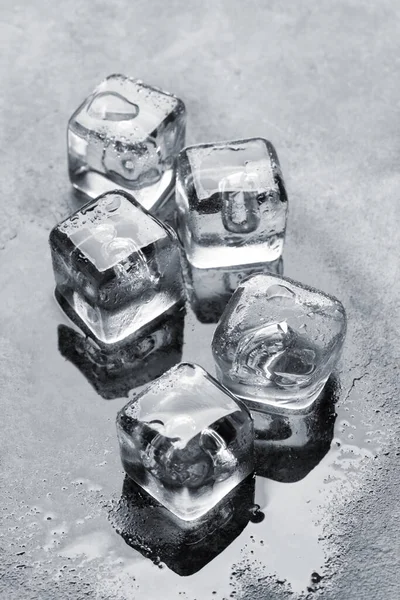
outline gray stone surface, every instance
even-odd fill
[[[120,0],[3,2],[1,6],[0,177],[2,219],[0,223],[0,386],[2,425],[0,458],[2,472],[0,597],[9,600],[109,599],[122,600],[206,600],[210,598],[275,599],[308,595],[332,600],[397,599],[400,591],[399,502],[399,279],[400,101],[398,77],[400,3],[391,1],[246,1]],[[289,190],[290,212],[285,253],[285,274],[339,296],[349,313],[349,331],[339,375],[341,388],[336,405],[337,417],[331,450],[305,478],[290,484],[259,478],[256,497],[266,516],[262,524],[250,524],[228,549],[196,575],[182,579],[165,567],[161,569],[127,546],[115,532],[107,518],[120,497],[122,482],[113,418],[126,399],[106,402],[95,393],[81,373],[58,353],[57,326],[65,320],[52,299],[53,281],[47,239],[50,228],[78,205],[67,181],[65,135],[67,119],[82,99],[105,75],[122,72],[172,91],[185,100],[189,114],[188,143],[262,135],[272,140],[278,151]],[[190,312],[186,324],[184,356],[214,370],[208,345],[214,326],[198,324]],[[312,593],[307,591],[313,570],[324,577]]]

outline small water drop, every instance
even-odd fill
[[[249,510],[250,515],[249,520],[253,523],[260,523],[264,520],[265,516],[265,515],[261,510],[259,505],[258,504],[254,504]]]
[[[128,170],[133,170],[134,168],[134,163],[131,159],[127,159],[129,160],[123,161],[124,168],[126,168]]]
[[[318,572],[313,572],[311,576],[311,579],[312,583],[318,583],[322,580],[322,576],[317,573]]]
[[[103,205],[105,209],[109,212],[114,212],[120,208],[121,204],[121,197],[119,196],[113,196],[106,198]]]
[[[274,284],[269,287],[266,292],[266,295],[269,299],[274,298],[281,298],[294,299],[295,297],[295,293],[287,287],[282,285],[276,284]]]

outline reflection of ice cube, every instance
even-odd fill
[[[254,420],[256,469],[257,475],[283,482],[294,482],[303,479],[322,459],[330,449],[333,436],[336,416],[335,409],[338,393],[337,382],[332,376],[328,381],[321,395],[309,410],[305,412],[281,412],[276,407],[270,408],[266,406],[261,410],[253,410],[252,415]]]
[[[184,104],[175,96],[121,75],[111,75],[97,87],[71,117],[68,128],[69,172],[72,185],[81,192],[92,198],[115,189],[115,184],[124,191],[135,190],[136,199],[147,209],[156,211],[173,193],[175,181],[175,157],[184,145],[186,116]]]
[[[234,541],[247,525],[254,512],[254,498],[255,478],[250,475],[231,491],[203,517],[190,522],[179,519],[147,493],[128,477],[124,481],[122,495],[117,506],[110,511],[110,522],[127,544],[157,564],[161,561],[173,571],[182,576],[188,576],[197,572],[209,563]]]
[[[109,193],[86,205],[53,229],[50,240],[58,293],[67,301],[94,335],[103,343],[116,343],[136,332],[175,305],[183,297],[180,272],[180,251],[174,232],[141,208],[131,196],[121,191]]]
[[[132,478],[176,515],[185,520],[193,520],[206,513],[226,494],[252,471],[252,421],[246,409],[201,368],[195,365],[181,364],[169,371],[130,402],[119,414],[117,422],[121,447],[122,462],[126,471]]]
[[[64,325],[58,326],[58,346],[62,356],[75,365],[99,394],[106,399],[111,399],[119,397],[126,397],[131,390],[155,379],[181,360],[183,340],[183,328],[185,312],[181,306],[174,307],[156,319],[147,326],[123,341],[116,344],[103,344],[89,336],[90,332],[82,322],[76,318],[76,314],[65,301],[62,306],[74,324],[81,329],[83,333]]]
[[[218,377],[222,383],[248,402],[254,410],[265,403],[290,408],[304,408],[313,402],[320,393],[340,354],[346,330],[346,320],[343,307],[338,300],[314,289],[281,277],[260,273],[252,276],[241,283],[229,302],[216,330],[213,341],[213,352],[217,365]]]
[[[189,300],[192,308],[200,322],[205,323],[217,323],[221,316],[231,296],[242,280],[257,272],[266,272],[278,274],[282,274],[283,270],[283,259],[281,258],[271,263],[259,263],[246,266],[225,268],[209,269],[197,269],[184,260],[184,277]]]

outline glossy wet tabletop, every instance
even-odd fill
[[[9,54],[2,66],[1,112],[0,335],[0,390],[3,431],[1,438],[0,597],[9,600],[41,599],[149,600],[266,599],[310,597],[346,600],[398,598],[399,585],[398,435],[399,431],[399,280],[398,276],[400,152],[397,61],[399,6],[386,0],[362,5],[348,1],[265,3],[226,1],[197,3],[146,1],[106,3],[102,0],[57,4],[35,0],[1,7],[1,35]],[[53,276],[47,239],[51,227],[79,206],[67,180],[65,132],[69,115],[103,77],[113,72],[123,72],[172,91],[185,101],[189,114],[187,143],[260,136],[271,139],[278,151],[289,194],[290,211],[283,274],[338,296],[348,310],[349,328],[342,360],[320,412],[290,424],[292,435],[266,441],[269,459],[256,480],[256,499],[266,518],[251,520],[226,549],[193,575],[177,574],[166,561],[156,564],[128,545],[115,529],[124,482],[115,433],[115,415],[126,401],[126,385],[122,385],[114,399],[115,388],[90,383],[90,369],[79,369],[79,357],[68,352],[73,330],[53,299]],[[215,372],[209,345],[215,324],[201,324],[190,309],[185,317],[182,356]],[[175,347],[181,337],[171,332]]]

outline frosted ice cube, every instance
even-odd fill
[[[266,404],[295,409],[303,408],[311,404],[318,396],[339,358],[346,331],[346,320],[344,308],[337,299],[304,285],[282,277],[266,274],[256,274],[241,283],[233,295],[215,332],[212,345],[219,380],[254,409]]]
[[[253,470],[253,424],[248,410],[199,366],[183,363],[168,371],[124,407],[117,417],[117,426],[123,465],[127,474],[178,517],[190,521],[204,515]]]
[[[103,344],[89,335],[84,335],[75,329],[64,325],[58,325],[58,347],[62,356],[74,364],[82,373],[98,393],[105,399],[110,399],[127,396],[130,391],[155,379],[180,361],[182,356],[183,330],[185,312],[182,306],[177,305],[125,340],[114,344]],[[65,301],[62,305],[70,318],[86,333],[90,333],[82,322],[78,322],[73,311]]]
[[[50,243],[57,288],[58,292],[69,304],[92,333],[104,343],[114,343],[122,340],[146,325],[182,299],[182,283],[180,273],[180,251],[174,231],[150,215],[128,193],[117,191],[107,193],[89,203],[55,227],[50,234]]]
[[[261,137],[252,139],[199,145],[186,148],[179,154],[177,177],[178,229],[189,261],[196,268],[209,268],[235,266],[264,262],[273,262],[281,256],[284,240],[288,202],[278,158],[271,143]]]
[[[111,514],[112,524],[127,544],[157,564],[161,561],[173,571],[182,576],[188,576],[197,572],[210,562],[230,545],[246,527],[254,509],[254,498],[255,478],[250,475],[225,496],[220,502],[201,518],[190,522],[179,519],[149,495],[129,477],[125,478],[122,495],[117,508]]]
[[[71,181],[75,188],[92,198],[118,187],[126,191],[134,191],[136,199],[148,210],[157,210],[173,191],[175,182],[175,157],[184,145],[186,113],[183,102],[174,96],[157,88],[146,85],[142,82],[120,75],[111,75],[104,80],[73,114],[68,126],[69,173]]]
[[[283,270],[283,259],[280,258],[271,263],[266,263],[254,264],[242,267],[236,267],[209,269],[199,269],[194,267],[184,260],[184,271],[186,288],[191,307],[195,313],[199,321],[203,323],[217,323],[223,312],[231,296],[241,281],[252,274],[259,272],[266,272],[278,274],[282,274]]]

